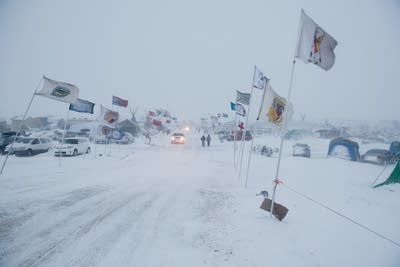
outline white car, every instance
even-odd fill
[[[59,143],[56,147],[55,145],[54,154],[56,156],[67,156],[67,155],[71,156],[75,156],[79,154],[88,153],[90,153],[90,143],[88,139],[89,138],[76,137],[74,138],[66,138],[63,140],[63,144]]]
[[[17,156],[30,156],[46,152],[53,146],[52,141],[48,138],[44,138],[24,137],[21,137],[17,138],[12,148],[11,149],[11,144],[7,147],[6,151],[8,151],[12,154],[14,154]]]

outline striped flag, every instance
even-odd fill
[[[93,114],[94,112],[94,103],[84,100],[78,98],[76,102],[70,104],[69,109],[70,110],[83,113],[88,113]]]
[[[112,104],[115,105],[125,107],[129,106],[128,105],[128,100],[123,99],[115,96],[112,96]]]

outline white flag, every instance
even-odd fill
[[[43,77],[44,83],[42,89],[38,92],[36,92],[36,94],[56,100],[67,103],[74,103],[77,99],[79,95],[79,89],[75,85],[63,82],[52,80],[44,76]]]
[[[256,67],[258,66],[255,66],[253,78],[253,87],[254,87],[258,89],[264,89],[266,82],[267,84],[268,78]]]
[[[300,29],[300,34],[295,57],[300,58],[303,62],[307,63],[311,62],[325,70],[329,70],[333,66],[335,61],[335,57],[334,50],[337,44],[337,41],[325,31],[301,10]]]
[[[285,119],[289,121],[293,114],[293,108],[291,103],[287,103],[286,99],[278,95],[272,88],[268,82],[266,89],[262,102],[260,110],[258,115],[257,120],[261,120],[270,122],[276,125],[284,125]]]
[[[99,120],[109,125],[109,126],[114,125],[118,122],[119,117],[119,113],[106,108],[105,107],[101,105],[100,108],[100,115]]]

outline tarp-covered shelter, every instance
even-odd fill
[[[396,183],[400,183],[400,162],[397,162],[397,163],[394,169],[391,174],[387,179],[387,180],[382,183],[375,185],[374,188],[379,187],[385,185]]]
[[[359,150],[359,146],[358,143],[344,138],[336,138],[332,140],[331,141],[329,145],[328,156],[336,157],[353,161],[358,161],[360,158]]]

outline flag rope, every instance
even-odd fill
[[[389,238],[382,234],[366,226],[335,210],[331,208],[326,205],[319,202],[319,201],[315,200],[308,196],[290,187],[283,183],[283,182],[279,181],[279,184],[288,189],[294,193],[304,198],[321,207],[324,208],[340,217],[350,222],[351,223],[356,225],[373,234],[391,243],[400,248],[400,243],[393,240],[393,239]],[[277,184],[275,181],[275,185]]]

